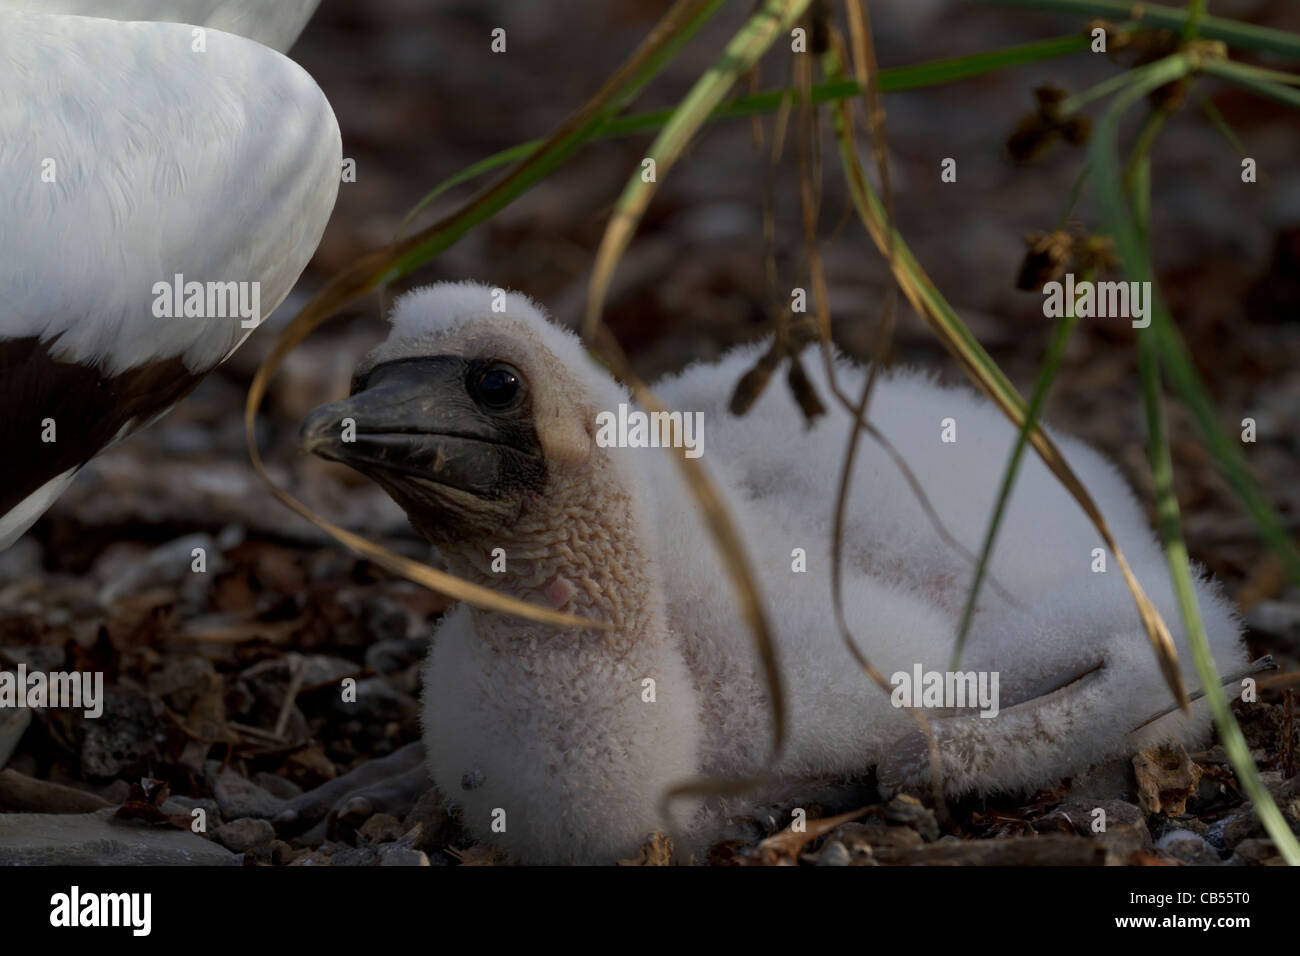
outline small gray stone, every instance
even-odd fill
[[[1251,838],[1243,840],[1239,843],[1233,855],[1228,861],[1228,865],[1236,866],[1249,865],[1255,866],[1259,865],[1276,866],[1286,865],[1276,845],[1271,840],[1263,838]]]
[[[367,819],[357,830],[358,840],[365,845],[377,843],[388,843],[399,839],[406,829],[396,817],[383,813],[376,813]]]
[[[171,815],[183,814],[193,817],[193,809],[202,809],[206,815],[205,824],[210,829],[221,824],[222,818],[218,804],[215,800],[208,798],[200,798],[178,795],[171,795],[163,804],[160,809],[165,813]]]
[[[885,817],[888,822],[905,824],[913,828],[927,842],[932,842],[939,837],[939,827],[933,811],[915,798],[907,794],[899,794],[892,799],[886,807]]]
[[[361,669],[356,663],[345,658],[322,655],[307,655],[303,657],[302,672],[302,683],[304,687],[313,687],[338,682],[342,677],[357,674]]]
[[[266,820],[250,818],[242,818],[219,826],[213,832],[213,838],[234,852],[244,853],[257,847],[269,846],[275,837],[274,827]]]
[[[220,770],[218,761],[208,761],[204,768],[205,777],[217,801],[223,818],[229,820],[250,817],[265,819],[272,817],[279,811],[283,801],[230,769]]]
[[[380,853],[380,866],[431,866],[428,856],[422,851],[398,844],[392,844],[381,848]]]
[[[189,831],[119,822],[112,819],[115,809],[108,808],[91,814],[0,814],[0,865],[83,866],[116,865],[239,865],[241,857]]]
[[[1214,826],[1207,836],[1211,843],[1220,845],[1226,849],[1235,849],[1243,840],[1265,836],[1265,830],[1254,809],[1252,802],[1248,801]]]
[[[400,720],[417,705],[413,699],[392,686],[389,681],[381,677],[358,679],[355,689],[355,701],[344,701],[339,694],[332,700],[332,707],[339,714],[364,720],[381,721]]]
[[[202,548],[205,556],[205,574],[214,575],[224,569],[224,562],[215,542],[207,533],[197,533],[175,539],[154,549],[140,560],[118,563],[100,591],[99,600],[107,607],[121,597],[142,588],[146,584],[175,583],[193,574],[194,548]]]
[[[349,848],[336,852],[330,857],[331,865],[338,866],[370,866],[377,865],[380,856],[375,850],[369,847],[363,848]]]
[[[1187,808],[1189,813],[1199,813],[1211,807],[1224,796],[1224,787],[1219,781],[1209,774],[1202,774],[1197,786],[1196,792],[1189,798]]]
[[[1195,816],[1188,815],[1174,820],[1166,821],[1166,826],[1159,831],[1160,835],[1178,829],[1187,830],[1207,840],[1210,828],[1210,824]],[[1156,835],[1154,830],[1152,836]]]
[[[182,713],[188,712],[195,696],[195,688],[204,688],[215,675],[215,669],[209,660],[196,656],[168,658],[160,669],[150,674],[148,678],[148,688],[150,692],[166,699],[172,708]]]
[[[1146,817],[1140,808],[1126,801],[1107,800],[1094,802],[1088,801],[1066,803],[1051,813],[1033,823],[1034,830],[1040,833],[1070,832],[1106,843],[1111,854],[1118,860],[1127,860],[1133,853],[1149,849],[1153,842],[1146,821]],[[1104,819],[1105,829],[1099,832],[1094,830],[1094,824]],[[1096,810],[1104,811],[1104,818],[1097,815]]]
[[[836,840],[830,840],[817,855],[816,866],[847,866],[851,861],[851,854],[844,844]]]
[[[287,865],[294,866],[328,866],[332,865],[332,861],[331,857],[319,851],[314,851],[296,857]]]
[[[1186,829],[1176,829],[1167,833],[1156,842],[1155,847],[1182,862],[1191,865],[1222,865],[1223,861],[1215,850],[1200,836]]]
[[[261,771],[253,775],[253,783],[275,796],[282,799],[290,799],[303,793],[303,789],[299,785],[284,777],[270,772]]]
[[[270,848],[273,865],[281,866],[290,865],[300,856],[308,855],[309,851],[298,849],[281,840],[277,839],[272,841]]]
[[[161,698],[151,695],[128,695],[105,692],[102,715],[97,719],[85,719],[80,722],[85,734],[81,748],[81,768],[87,775],[99,777],[123,777],[142,770],[158,753],[158,745],[166,736],[161,720],[166,707]]]

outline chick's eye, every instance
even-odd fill
[[[512,407],[522,396],[524,386],[520,375],[511,367],[501,364],[487,366],[470,378],[470,390],[472,395],[483,407],[493,410],[502,410]]]

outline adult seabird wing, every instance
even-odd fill
[[[206,27],[249,38],[284,53],[291,47],[318,6],[321,0],[0,0],[0,11],[8,9],[55,14],[69,14],[132,21],[165,21]]]
[[[0,11],[0,187],[4,192],[0,248],[0,444],[7,462],[0,474],[0,548],[10,543],[34,521],[80,466],[110,442],[163,413],[231,352],[283,300],[315,251],[336,198],[341,158],[340,132],[328,101],[309,75],[289,59],[251,40],[210,29],[199,52],[188,25]]]

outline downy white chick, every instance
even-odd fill
[[[575,335],[548,322],[539,306],[512,292],[496,312],[490,287],[460,282],[411,291],[395,303],[390,337],[358,366],[351,398],[313,411],[302,428],[305,448],[350,465],[382,484],[458,575],[505,593],[612,624],[611,631],[560,629],[460,605],[439,623],[425,674],[424,733],[430,773],[443,792],[464,804],[466,826],[523,862],[608,862],[633,854],[648,832],[664,825],[657,806],[666,788],[701,775],[748,775],[763,765],[771,740],[770,704],[756,656],[705,525],[669,454],[660,448],[601,447],[596,417],[630,403],[627,391],[589,359]],[[999,674],[997,717],[934,711],[944,789],[951,794],[1029,789],[1169,737],[1194,745],[1208,734],[1203,701],[1188,718],[1177,711],[1130,733],[1172,701],[1120,573],[1093,571],[1099,538],[1086,516],[1035,456],[1024,461],[990,570],[1022,607],[984,588],[961,669]],[[867,679],[843,645],[833,618],[829,551],[834,495],[850,417],[836,406],[811,429],[783,390],[770,388],[743,419],[727,412],[728,393],[758,354],[753,346],[655,385],[668,409],[703,413],[702,457],[744,537],[774,629],[789,702],[789,737],[768,789],[752,795],[758,806],[804,781],[877,770],[890,787],[925,785],[929,768],[912,719]],[[863,441],[850,500],[844,565],[846,614],[860,647],[883,673],[946,670],[972,566],[939,537],[894,463],[871,441]],[[980,542],[1015,432],[982,397],[900,371],[879,381],[869,415],[911,465],[948,530],[969,548]],[[1189,687],[1197,686],[1161,552],[1132,494],[1114,469],[1080,442],[1056,435],[1062,450],[1101,507],[1140,580],[1173,631]],[[1214,584],[1202,580],[1197,595],[1221,675],[1246,661],[1235,617]],[[678,846],[699,853],[734,804],[690,807]],[[850,395],[860,387],[862,370],[840,360],[838,376]],[[823,395],[827,392],[820,361],[810,353],[804,363]],[[353,419],[356,440],[342,441],[341,420]],[[955,422],[956,442],[941,441],[945,418]],[[493,571],[494,549],[504,549],[505,571]],[[806,552],[807,571],[796,571],[795,548]]]

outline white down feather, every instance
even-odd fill
[[[246,38],[209,29],[203,53],[193,49],[192,27],[183,23],[135,22],[0,10],[0,170],[4,175],[6,229],[0,231],[5,309],[0,314],[0,337],[40,336],[60,360],[100,366],[108,376],[156,359],[181,356],[190,370],[204,373],[228,356],[249,334],[239,318],[155,318],[155,284],[181,274],[186,282],[259,282],[262,320],[284,299],[314,252],[334,204],[340,174],[341,144],[337,122],[325,96],[308,74],[288,57]]]
[[[205,27],[249,38],[283,53],[294,43],[321,0],[0,0],[0,10],[19,10],[48,14],[67,14],[127,21],[164,21]]]

